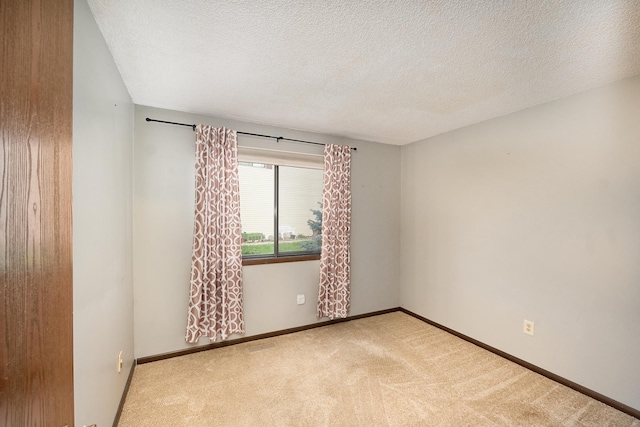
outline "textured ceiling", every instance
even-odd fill
[[[88,0],[134,103],[271,125],[401,145],[532,106],[621,79],[640,74],[640,1],[590,0],[493,0],[424,0],[303,1],[297,0]]]

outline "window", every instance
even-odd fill
[[[244,259],[277,258],[319,254],[321,245],[321,204],[323,181],[323,169],[246,161],[240,155],[239,170],[242,234],[242,253]]]

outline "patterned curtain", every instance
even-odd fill
[[[320,271],[320,281],[317,312],[317,317],[342,318],[347,316],[350,306],[350,238],[351,204],[350,175],[351,148],[347,146],[333,145],[326,145],[324,152],[324,179],[322,211],[323,216],[322,225],[322,241]]]
[[[214,341],[219,337],[223,340],[233,333],[244,333],[242,286],[242,271],[240,205],[236,132],[225,128],[214,128],[210,126],[198,125],[196,129],[196,190],[195,215],[188,321],[185,341],[195,344],[202,335]]]

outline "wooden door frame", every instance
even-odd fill
[[[0,302],[0,424],[4,426],[72,426],[74,421],[73,393],[72,252],[72,146],[73,0],[1,0],[0,5],[0,25],[3,42],[0,46],[0,64],[2,71],[0,94],[0,129],[2,141],[0,147]]]

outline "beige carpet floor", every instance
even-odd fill
[[[640,426],[640,421],[634,418],[403,313],[386,314],[141,365],[136,368],[120,421],[119,426],[492,426]]]

